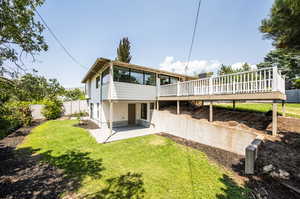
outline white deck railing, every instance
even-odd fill
[[[200,79],[182,82],[174,83],[176,84],[161,85],[159,89],[159,96],[184,96],[203,95],[226,94],[253,93],[267,92],[278,91],[285,93],[285,80],[276,67],[266,68],[258,69],[250,71],[217,76],[209,78]]]

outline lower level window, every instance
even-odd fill
[[[143,119],[147,120],[147,104],[146,103],[142,103],[141,106],[141,119]]]

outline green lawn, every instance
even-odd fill
[[[70,181],[77,182],[74,186],[75,192],[80,196],[86,198],[143,198],[181,198],[201,198],[205,199],[214,198],[235,198],[240,199],[245,197],[247,189],[237,185],[231,178],[231,174],[219,166],[209,161],[204,153],[178,144],[167,138],[156,135],[145,136],[106,144],[99,144],[83,129],[72,126],[78,122],[75,120],[66,120],[64,121],[49,121],[35,128],[33,131],[18,148],[18,150],[30,150],[34,155],[41,154],[44,160],[57,167],[62,169]]]
[[[272,110],[272,104],[266,103],[251,103],[253,104],[247,103],[236,103],[236,109],[239,110],[245,111],[260,112],[267,112],[271,110]],[[286,115],[292,117],[300,118],[300,104],[286,104]],[[221,107],[231,109],[232,109],[232,103],[225,103],[223,104],[217,104],[214,106]],[[278,112],[281,113],[282,113],[282,105],[280,104],[278,104]]]

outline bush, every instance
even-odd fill
[[[26,126],[30,126],[32,121],[32,117],[30,107],[30,103],[28,102],[18,102],[14,101],[16,102],[8,102],[3,104],[0,109],[0,138],[4,137],[10,133],[23,125]]]
[[[48,120],[59,118],[61,115],[63,111],[62,108],[62,102],[57,99],[45,99],[43,103],[44,105],[43,110],[42,108],[42,113],[46,119],[50,119]]]

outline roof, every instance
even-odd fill
[[[156,73],[166,75],[182,78],[183,78],[187,80],[199,79],[196,77],[194,77],[180,74],[166,71],[143,66],[131,64],[123,62],[112,60],[104,58],[98,58],[92,66],[88,71],[84,77],[81,82],[84,83],[85,83],[96,74],[104,67],[109,66],[109,63],[112,63],[113,65],[126,67],[144,71]]]

